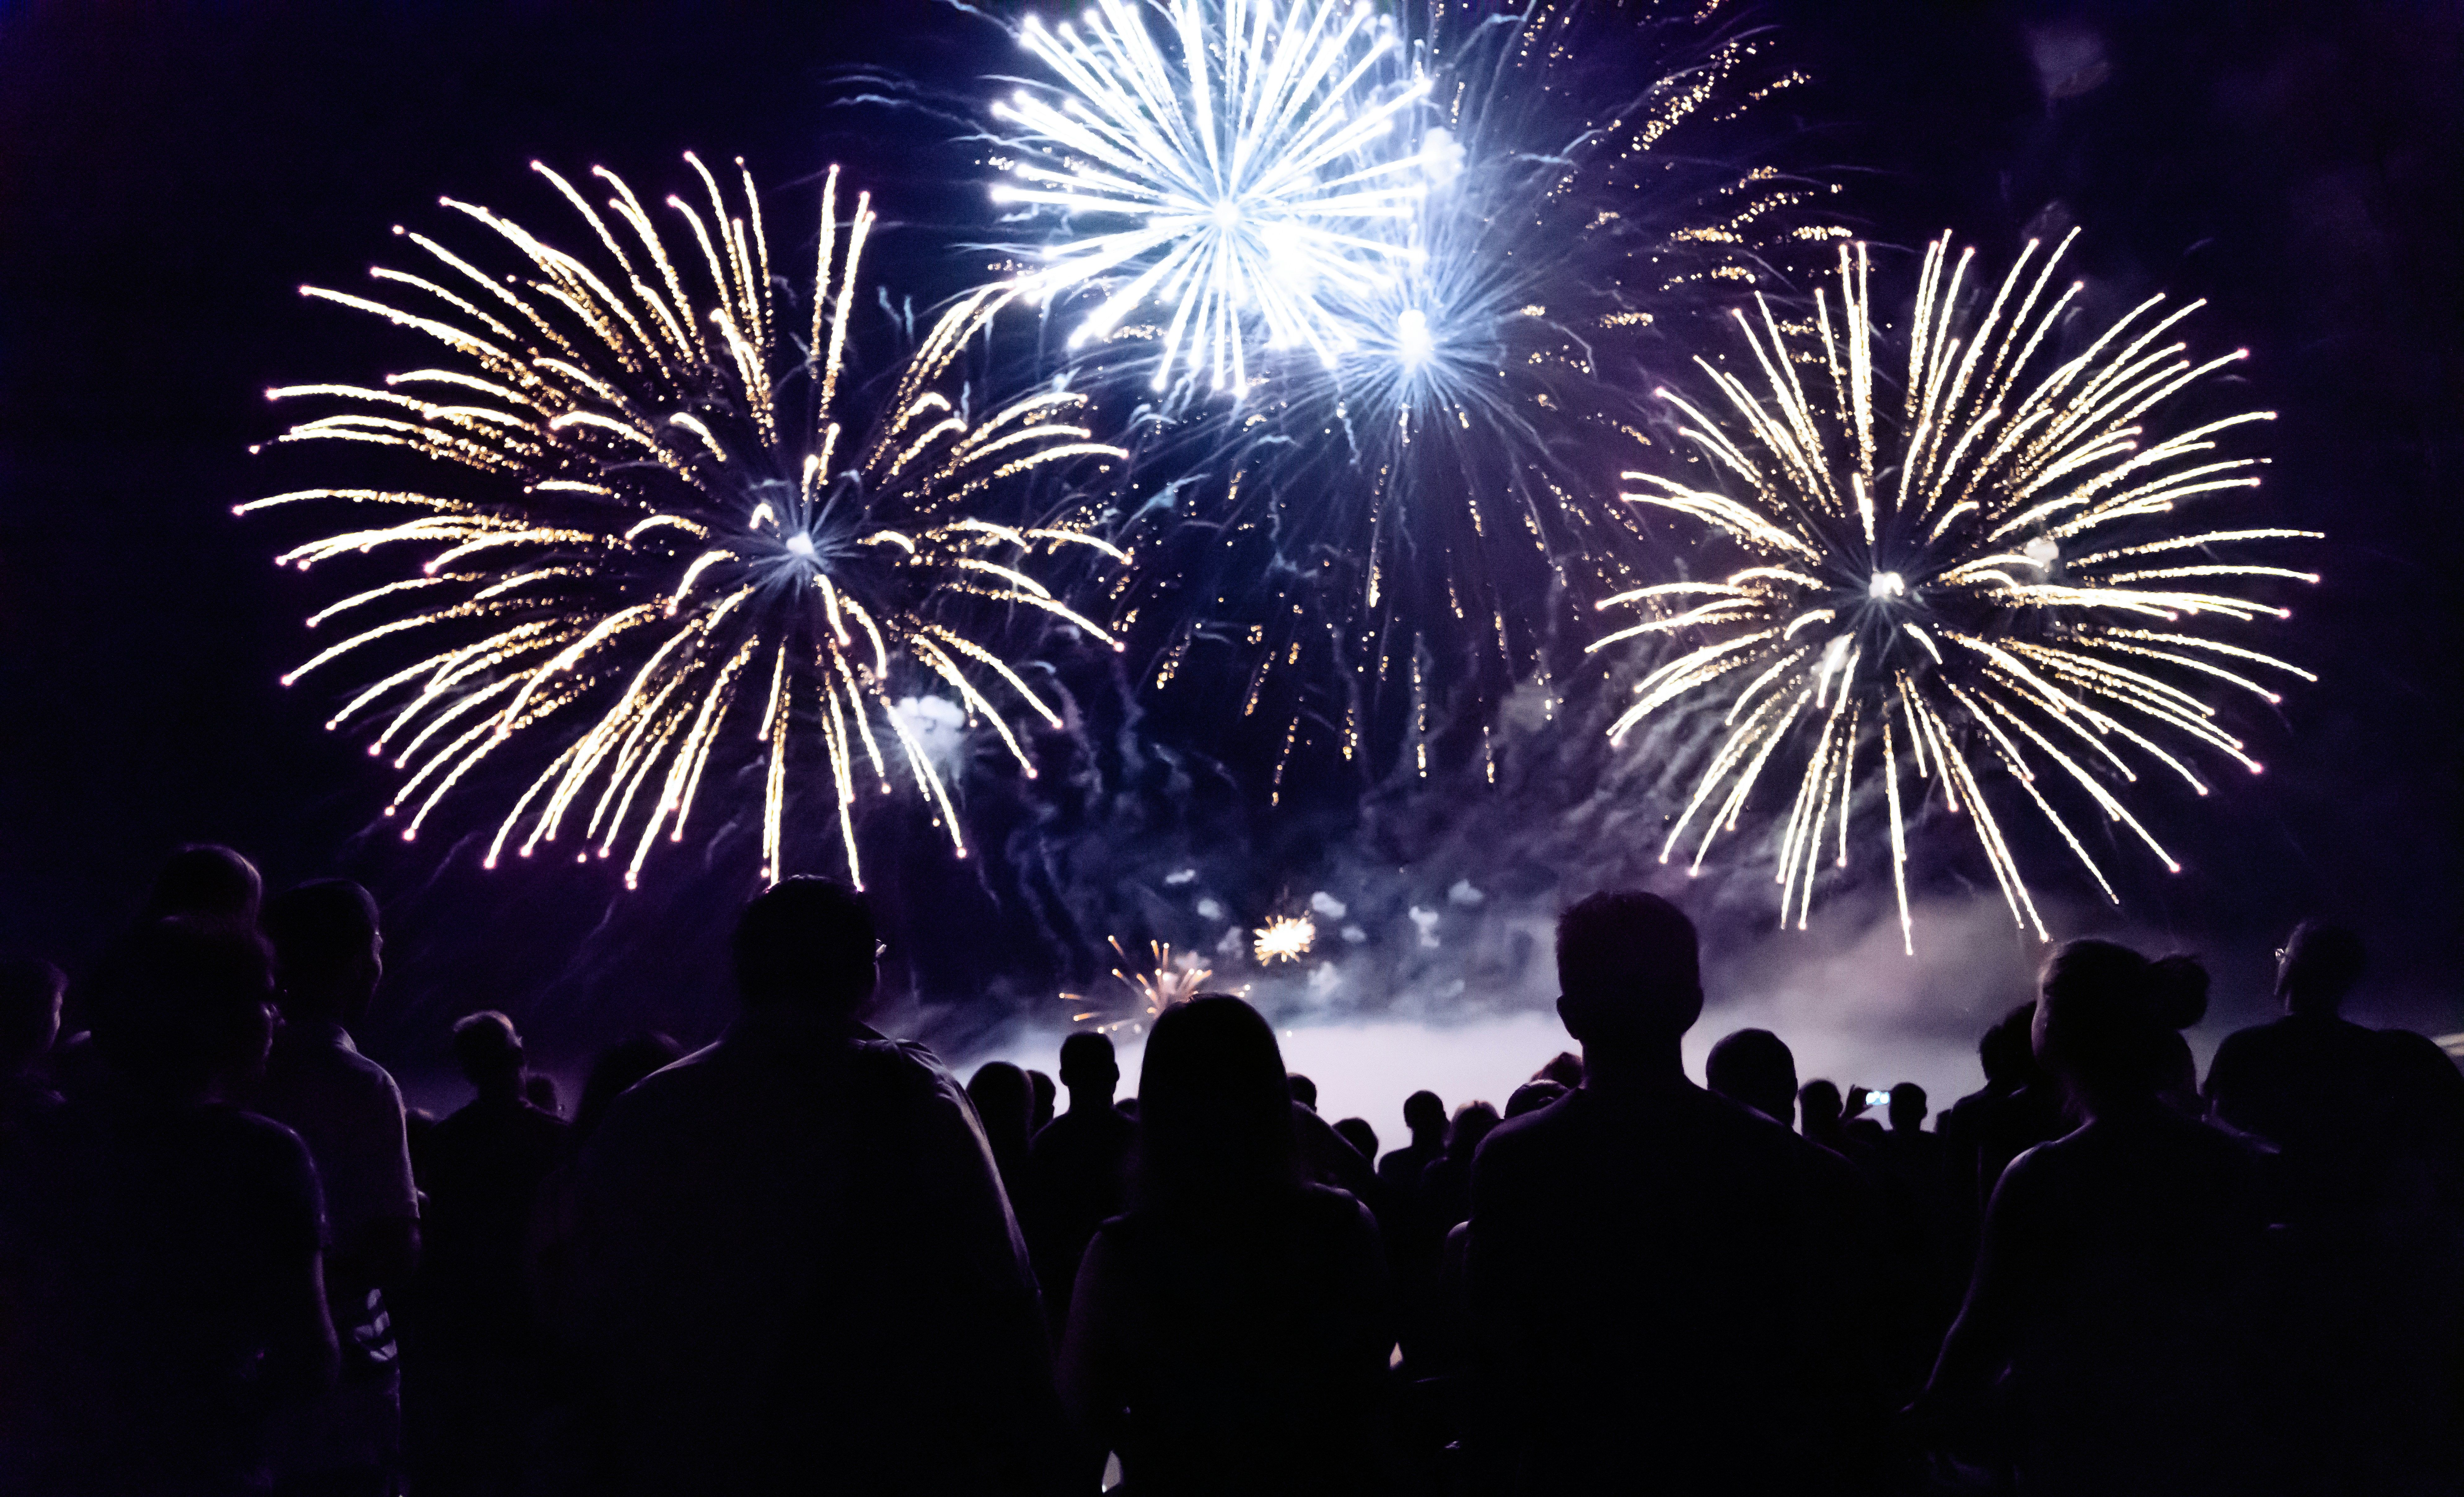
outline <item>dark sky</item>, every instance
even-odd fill
[[[891,275],[979,200],[946,123],[827,108],[863,66],[957,96],[1015,55],[988,23],[924,0],[823,4],[154,4],[15,2],[0,7],[0,944],[82,964],[133,908],[152,862],[182,840],[224,840],[256,854],[275,884],[342,869],[367,879],[392,910],[399,1005],[374,1041],[378,1052],[424,1058],[440,1016],[493,1002],[531,1013],[568,1047],[642,1018],[690,1031],[721,1010],[710,958],[735,885],[624,907],[551,870],[490,884],[362,835],[386,788],[376,764],[318,726],[331,704],[278,690],[321,584],[274,571],[272,534],[229,515],[268,481],[246,449],[277,430],[263,386],[375,369],[361,331],[296,297],[297,283],[351,284],[440,193],[536,213],[531,158],[663,182],[679,150],[748,158],[767,187],[860,160],[891,213],[915,226],[882,252]],[[2314,907],[2362,924],[2379,950],[2389,1017],[2455,1029],[2458,966],[2458,477],[2461,8],[2422,2],[1953,3],[1949,0],[1777,0],[1761,8],[1820,84],[1795,100],[1809,159],[1833,163],[1872,235],[1911,245],[1948,226],[1998,249],[2048,218],[2085,223],[2083,267],[2126,288],[2211,297],[2201,337],[2251,348],[2255,397],[2284,413],[2271,433],[2275,513],[2332,533],[2287,645],[2323,682],[2288,695],[2282,720],[2255,741],[2271,773],[2228,794],[2182,839],[2193,870],[2168,890],[2166,921],[2255,941]],[[623,978],[554,994],[577,949],[649,919],[674,930]]]

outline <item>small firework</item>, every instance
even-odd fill
[[[374,270],[402,304],[307,287],[302,294],[379,317],[441,343],[448,362],[388,376],[380,386],[319,384],[270,390],[271,399],[342,402],[278,439],[390,447],[445,472],[452,482],[419,493],[374,487],[302,489],[239,510],[328,502],[381,516],[284,553],[279,561],[304,568],[374,553],[416,563],[309,618],[311,627],[346,613],[374,621],[283,676],[285,685],[346,658],[370,677],[327,725],[382,720],[369,750],[407,773],[386,814],[407,808],[408,841],[452,789],[495,754],[533,765],[487,848],[487,866],[578,831],[605,859],[627,842],[628,885],[661,833],[679,842],[709,770],[731,786],[759,784],[763,876],[783,876],[785,803],[809,787],[834,801],[848,876],[862,882],[853,810],[864,780],[885,792],[902,763],[962,857],[966,847],[948,778],[927,739],[938,726],[987,723],[1030,777],[1035,770],[988,688],[1056,727],[1061,718],[989,639],[989,628],[1019,608],[1112,641],[1026,570],[1064,547],[1126,561],[1118,547],[1065,525],[1010,525],[976,517],[968,501],[1046,464],[1121,456],[1075,420],[1083,402],[1053,391],[974,411],[951,366],[1015,293],[992,287],[961,299],[885,380],[853,366],[860,256],[875,218],[866,194],[843,222],[835,167],[823,187],[818,258],[800,326],[748,173],[737,210],[700,161],[686,157],[708,190],[707,209],[669,197],[690,247],[675,254],[631,189],[605,168],[605,211],[536,163],[587,226],[604,255],[569,253],[480,206],[445,204],[493,233],[510,275],[416,231],[405,236],[433,262],[424,274]]]
[[[1093,1001],[1083,995],[1062,993],[1062,1000],[1079,1010],[1071,1014],[1072,1024],[1099,1021],[1090,1026],[1095,1032],[1110,1032],[1126,1027],[1134,1033],[1144,1032],[1169,1007],[1199,996],[1213,974],[1197,953],[1175,954],[1169,943],[1150,942],[1151,964],[1143,971],[1128,970],[1133,958],[1115,936],[1110,942],[1122,962],[1111,974],[1130,993],[1134,1002],[1128,1012],[1087,1006]]]
[[[2142,842],[2171,870],[2179,866],[2123,798],[2144,768],[2162,767],[2204,797],[2210,788],[2182,752],[2192,745],[2260,771],[2208,698],[2221,685],[2276,704],[2278,694],[2253,675],[2315,676],[2219,634],[2212,626],[2287,617],[2287,609],[2248,594],[2257,585],[2317,582],[2316,574],[2240,559],[2250,542],[2320,539],[2314,531],[2181,523],[2184,507],[2256,487],[2261,458],[2220,454],[2219,438],[2273,414],[2241,410],[2163,435],[2168,402],[2245,357],[2240,351],[2195,364],[2169,333],[2201,303],[2162,311],[2161,296],[2141,302],[2072,358],[2044,351],[2080,285],[2047,295],[2068,237],[2031,275],[2032,242],[1977,319],[1961,297],[1973,252],[1951,258],[1947,235],[1925,254],[1898,399],[1881,386],[1864,246],[1839,252],[1837,308],[1820,293],[1813,327],[1784,330],[1766,304],[1736,316],[1760,381],[1697,360],[1727,406],[1718,415],[1662,390],[1714,482],[1633,472],[1623,498],[1705,526],[1735,548],[1727,575],[1644,585],[1604,601],[1645,615],[1588,648],[1659,635],[1685,642],[1641,678],[1614,739],[1666,708],[1717,715],[1708,757],[1661,854],[1697,831],[1696,869],[1720,832],[1736,830],[1766,767],[1785,762],[1796,772],[1775,855],[1783,922],[1804,927],[1822,862],[1845,867],[1858,820],[1886,835],[1905,947],[1914,950],[1907,893],[1910,816],[1938,797],[1945,812],[1966,812],[2015,919],[2048,936],[1991,798],[2023,795],[2111,899],[2114,888],[2055,796],[2066,795]]]
[[[1278,915],[1270,917],[1265,925],[1253,931],[1253,950],[1256,960],[1263,966],[1279,962],[1296,962],[1312,950],[1318,934],[1314,918],[1305,914],[1296,916]]]

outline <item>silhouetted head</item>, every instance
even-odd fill
[[[2085,938],[2065,944],[2046,962],[2034,1028],[2035,1053],[2049,1071],[2060,1077],[2089,1111],[2152,1096],[2172,1068],[2167,1038],[2198,1019],[2206,1006],[2207,977],[2193,958],[2171,957],[2152,961],[2124,945]]]
[[[24,1074],[51,1049],[57,1035],[67,979],[60,969],[49,962],[34,958],[15,958],[0,962],[0,1079]]]
[[[979,1067],[965,1087],[997,1157],[1007,1158],[1024,1147],[1030,1134],[1033,1106],[1032,1089],[1023,1069],[1008,1062],[993,1061]]]
[[[1112,1041],[1106,1035],[1090,1032],[1069,1034],[1061,1046],[1059,1068],[1061,1084],[1070,1090],[1073,1108],[1084,1106],[1103,1107],[1111,1105],[1120,1076]]]
[[[1524,1083],[1510,1096],[1503,1114],[1506,1119],[1512,1119],[1546,1107],[1567,1094],[1567,1089],[1553,1081],[1544,1079]]]
[[[453,1024],[451,1033],[452,1050],[459,1068],[482,1096],[509,1100],[518,1095],[525,1059],[523,1045],[510,1018],[492,1009],[465,1016]]]
[[[1557,1008],[1569,1032],[1590,1050],[1629,1051],[1673,1046],[1699,1017],[1702,1005],[1697,935],[1689,919],[1667,899],[1639,891],[1595,893],[1566,911],[1558,921],[1556,957],[1561,993]]]
[[[1486,1101],[1474,1101],[1457,1108],[1445,1143],[1445,1156],[1451,1159],[1471,1160],[1481,1143],[1502,1119],[1498,1110]]]
[[[1817,1079],[1806,1084],[1798,1093],[1802,1134],[1808,1137],[1822,1141],[1833,1141],[1841,1134],[1845,1102],[1838,1088],[1829,1080]]]
[[[1338,1121],[1331,1125],[1334,1132],[1355,1150],[1365,1160],[1375,1161],[1379,1149],[1379,1141],[1372,1125],[1365,1118],[1350,1117]]]
[[[1530,1079],[1552,1081],[1570,1090],[1577,1090],[1583,1086],[1585,1073],[1584,1063],[1580,1055],[1571,1051],[1561,1051],[1543,1066]]]
[[[1155,1022],[1145,1049],[1137,1096],[1139,1199],[1159,1205],[1201,1204],[1287,1188],[1297,1182],[1293,1111],[1287,1075],[1272,1029],[1254,1009],[1238,998],[1209,993],[1170,1008]]]
[[[734,966],[739,994],[746,1008],[798,1005],[836,1018],[852,1018],[872,996],[879,940],[870,913],[860,894],[834,879],[803,874],[781,881],[754,899],[739,917],[733,938]]]
[[[1786,1128],[1791,1125],[1796,1093],[1796,1073],[1792,1050],[1773,1032],[1759,1028],[1744,1028],[1724,1037],[1714,1045],[1706,1059],[1705,1077],[1709,1090],[1750,1109]]]
[[[1923,1088],[1917,1084],[1904,1082],[1891,1087],[1888,1113],[1891,1130],[1898,1132],[1920,1132],[1928,1112],[1928,1098]]]
[[[1415,1144],[1429,1147],[1441,1146],[1447,1120],[1443,1102],[1435,1092],[1423,1090],[1415,1092],[1406,1098],[1402,1111],[1404,1120]]]
[[[2015,1090],[2039,1078],[2040,1074],[2033,1053],[2032,1033],[2035,1005],[2032,1002],[2014,1007],[1985,1033],[1978,1044],[1979,1058],[1990,1089],[2000,1093]]]
[[[255,929],[262,893],[262,880],[256,869],[246,857],[227,847],[198,844],[181,847],[163,865],[140,919],[144,923],[167,917],[181,917],[251,931]]]
[[[108,958],[98,979],[94,1040],[111,1066],[142,1090],[159,1094],[187,1097],[231,1090],[261,1069],[273,1030],[272,965],[261,939],[225,925],[171,917],[141,926]]]
[[[1030,1068],[1025,1073],[1030,1087],[1032,1097],[1031,1126],[1033,1131],[1039,1131],[1053,1119],[1058,1089],[1052,1076],[1038,1069]]]
[[[2279,953],[2276,992],[2291,1013],[2334,1016],[2365,969],[2365,954],[2360,936],[2345,927],[2307,919],[2296,927]]]
[[[363,888],[349,880],[332,879],[302,884],[266,901],[261,924],[277,960],[279,1002],[286,1017],[294,1022],[331,1021],[351,1027],[362,1022],[383,973],[382,942],[376,903]]]
[[[584,1082],[573,1122],[572,1142],[577,1146],[593,1133],[616,1099],[637,1083],[679,1059],[684,1051],[677,1042],[663,1033],[649,1032],[621,1040],[599,1052]]]
[[[1318,1095],[1316,1085],[1311,1078],[1300,1073],[1292,1073],[1287,1078],[1289,1092],[1294,1101],[1313,1111],[1316,1107]]]

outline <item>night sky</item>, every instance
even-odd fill
[[[668,887],[627,902],[598,870],[534,867],[495,877],[368,830],[388,773],[322,723],[333,698],[277,687],[330,584],[268,564],[287,531],[230,514],[275,484],[249,448],[279,430],[267,385],[370,375],[385,365],[376,334],[295,295],[301,281],[348,287],[393,250],[391,224],[433,224],[440,193],[542,219],[551,206],[526,164],[607,165],[664,193],[678,152],[745,158],[773,193],[841,161],[862,175],[891,220],[874,270],[924,298],[953,289],[948,243],[980,228],[980,184],[956,118],[857,101],[874,76],[916,100],[979,99],[1018,55],[994,23],[926,0],[825,4],[131,4],[0,2],[0,944],[83,967],[133,911],[154,861],[182,841],[223,840],[256,856],[273,885],[340,870],[365,880],[388,905],[393,985],[368,1047],[402,1065],[430,1064],[451,1014],[502,1005],[569,1052],[647,1022],[699,1039],[726,1011],[715,943],[743,882],[653,864]],[[1847,183],[1846,214],[1874,240],[1912,246],[1949,227],[2002,260],[2035,224],[2081,222],[2081,269],[2129,293],[2208,297],[2196,344],[2250,347],[2251,401],[2274,407],[2267,516],[2328,531],[2319,587],[2272,644],[2322,676],[2251,735],[2267,775],[2233,779],[2167,836],[2190,867],[2134,913],[2147,926],[2263,954],[2294,917],[2322,910],[2362,927],[2379,956],[2370,1020],[2459,1030],[2458,724],[2459,326],[2464,7],[2426,2],[1952,3],[1948,0],[1788,0],[1758,7],[1817,85],[1792,98],[1795,154]],[[976,890],[965,960],[912,907],[943,886],[892,857],[893,978],[932,999],[922,1028],[977,1033],[1011,1000],[966,996],[1005,963],[1030,987],[1067,975],[1037,914]],[[1293,845],[1252,807],[1253,847]]]

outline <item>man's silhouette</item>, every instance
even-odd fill
[[[413,1365],[407,1394],[414,1460],[433,1486],[453,1491],[504,1492],[518,1473],[526,1429],[535,1410],[541,1350],[525,1274],[525,1243],[539,1188],[561,1158],[566,1125],[524,1097],[525,1054],[519,1036],[505,1015],[488,1010],[459,1020],[451,1033],[455,1058],[478,1096],[436,1125],[426,1145],[426,1185],[431,1201],[425,1224],[425,1260],[409,1327]]]
[[[1553,1106],[1498,1127],[1478,1154],[1468,1250],[1485,1442],[1506,1489],[1525,1493],[1652,1489],[1702,1493],[1806,1492],[1858,1480],[1847,1403],[1853,1398],[1863,1290],[1855,1264],[1855,1194],[1841,1165],[1766,1118],[1693,1086],[1684,1076],[1679,1043],[1703,1007],[1694,928],[1679,910],[1655,894],[1598,893],[1565,912],[1558,926],[1559,1016],[1583,1048],[1584,1086]]]
[[[391,1075],[357,1050],[350,1030],[363,1022],[384,971],[377,908],[367,892],[354,882],[332,880],[302,885],[266,902],[261,919],[277,959],[283,1028],[275,1040],[256,1108],[297,1133],[308,1146],[323,1188],[332,1246],[325,1268],[328,1297],[343,1354],[340,1382],[320,1398],[285,1406],[276,1419],[275,1457],[286,1488],[334,1494],[386,1492],[400,1456],[399,1378],[388,1295],[398,1294],[417,1260],[419,1206],[410,1170],[402,1100]]]
[[[1705,1076],[1709,1090],[1751,1109],[1784,1128],[1792,1125],[1797,1088],[1793,1051],[1774,1033],[1761,1028],[1742,1028],[1716,1042],[1706,1058]]]
[[[1069,1097],[1069,1107],[1037,1134],[1029,1150],[1023,1216],[1048,1315],[1056,1328],[1065,1324],[1067,1302],[1086,1245],[1102,1222],[1124,1209],[1136,1125],[1112,1105],[1120,1075],[1111,1040],[1100,1033],[1081,1032],[1067,1037],[1060,1051],[1060,1079]]]
[[[734,935],[734,963],[742,1010],[722,1040],[640,1082],[617,1100],[581,1157],[567,1352],[583,1380],[578,1422],[582,1486],[594,1493],[827,1491],[993,1494],[1051,1491],[1069,1468],[1035,1282],[981,1131],[960,1087],[921,1046],[885,1039],[857,1021],[874,992],[876,946],[872,918],[858,894],[832,880],[802,876],[778,884],[748,905]]]

